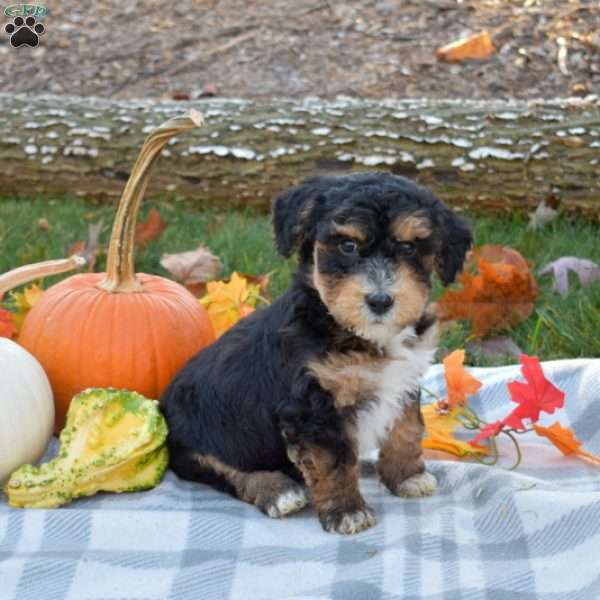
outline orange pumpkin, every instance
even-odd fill
[[[155,129],[146,140],[128,181],[119,204],[108,251],[106,274],[90,273],[69,277],[46,291],[25,319],[19,341],[44,367],[53,388],[56,407],[56,432],[62,428],[71,397],[89,387],[106,387],[125,388],[156,399],[187,360],[214,340],[214,333],[206,311],[192,294],[175,282],[158,276],[135,273],[133,257],[136,219],[148,179],[148,171],[164,145],[171,137],[202,124],[202,115],[192,110],[188,115],[172,119]]]

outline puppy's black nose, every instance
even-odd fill
[[[366,296],[366,302],[372,312],[377,315],[382,315],[390,309],[394,302],[393,297],[388,294],[382,293],[374,293]]]

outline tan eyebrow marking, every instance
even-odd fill
[[[350,223],[340,224],[334,222],[335,232],[338,235],[346,236],[353,239],[363,242],[365,241],[367,236],[364,231],[357,226]]]
[[[431,222],[425,217],[411,216],[403,216],[396,218],[392,225],[392,231],[395,237],[401,241],[411,241],[415,239],[421,239],[429,237],[432,233]]]

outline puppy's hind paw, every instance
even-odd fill
[[[320,520],[324,530],[329,532],[347,535],[355,534],[374,526],[377,522],[373,511],[368,506],[357,510],[345,512],[337,511],[333,511],[320,515]]]
[[[298,484],[283,491],[277,496],[270,500],[264,507],[264,511],[270,518],[282,518],[290,514],[297,512],[305,507],[309,502],[309,498],[306,489],[302,486]]]
[[[437,479],[430,473],[426,471],[412,476],[400,483],[395,490],[395,494],[401,497],[409,498],[429,496],[435,493],[437,489]]]

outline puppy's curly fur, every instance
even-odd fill
[[[315,177],[281,195],[274,201],[273,220],[277,248],[284,257],[297,252],[300,264],[288,291],[270,306],[250,315],[190,361],[176,377],[160,401],[168,423],[171,466],[180,477],[210,484],[255,505],[272,518],[295,512],[312,500],[324,529],[349,534],[372,526],[376,519],[358,490],[359,454],[378,448],[377,474],[392,493],[402,496],[430,495],[436,488],[435,478],[425,471],[420,442],[423,433],[418,380],[432,360],[436,343],[436,320],[427,310],[432,270],[436,270],[444,285],[453,281],[472,242],[470,228],[428,191],[401,177],[379,172],[336,177]]]

